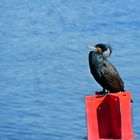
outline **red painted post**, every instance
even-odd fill
[[[88,140],[109,140],[114,139],[127,140],[132,140],[135,136],[136,135],[132,133],[132,128],[131,101],[131,96],[130,92],[121,92],[113,94],[108,94],[104,96],[100,97],[98,95],[92,96],[87,96],[86,99],[86,110],[87,120],[88,136]]]

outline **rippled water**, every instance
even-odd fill
[[[101,42],[110,44],[114,50],[110,60],[118,70],[125,83],[126,89],[132,92],[134,102],[133,105],[133,131],[138,135],[136,140],[140,140],[140,124],[140,112],[139,108],[140,104],[140,89],[139,85],[140,81],[140,67],[139,63],[140,59],[140,49],[139,45],[140,31],[140,1],[138,0],[133,1],[129,0],[120,1],[88,0],[74,1],[76,0],[53,0],[49,1],[25,0],[20,1],[16,0],[1,0],[0,3],[0,84],[0,139],[3,140],[74,140],[83,140],[87,133],[85,114],[85,103],[84,99],[86,95],[90,95],[95,91],[102,89],[92,78],[89,72],[88,63],[88,59],[87,61],[89,50],[85,46]]]

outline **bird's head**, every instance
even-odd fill
[[[101,44],[97,44],[94,46],[87,46],[90,48],[95,52],[99,52],[102,53],[105,58],[109,57],[111,55],[112,51],[112,49],[110,45],[99,43]]]

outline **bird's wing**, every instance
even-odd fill
[[[106,62],[105,60],[102,66],[101,72],[103,80],[104,83],[102,84],[104,84],[110,89],[115,88],[113,86],[117,85],[123,89],[124,85],[123,81],[122,81],[120,76],[118,72],[113,65],[106,60]]]

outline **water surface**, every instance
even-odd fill
[[[101,88],[93,79],[89,72],[88,63],[88,54],[90,50],[85,47],[87,46],[101,42],[110,44],[114,50],[109,60],[111,61],[118,70],[125,84],[125,88],[132,92],[134,102],[133,105],[133,129],[137,136],[136,140],[140,140],[140,124],[140,112],[139,108],[140,104],[140,89],[139,85],[140,81],[140,67],[139,63],[140,59],[140,49],[139,45],[140,31],[140,7],[140,0],[135,1],[129,0],[120,1],[86,0],[77,1],[73,0],[53,0],[49,1],[25,0],[20,1],[16,0],[1,0],[0,3],[0,74],[0,139],[5,140],[83,140],[87,133],[85,113],[85,96],[90,95]]]

